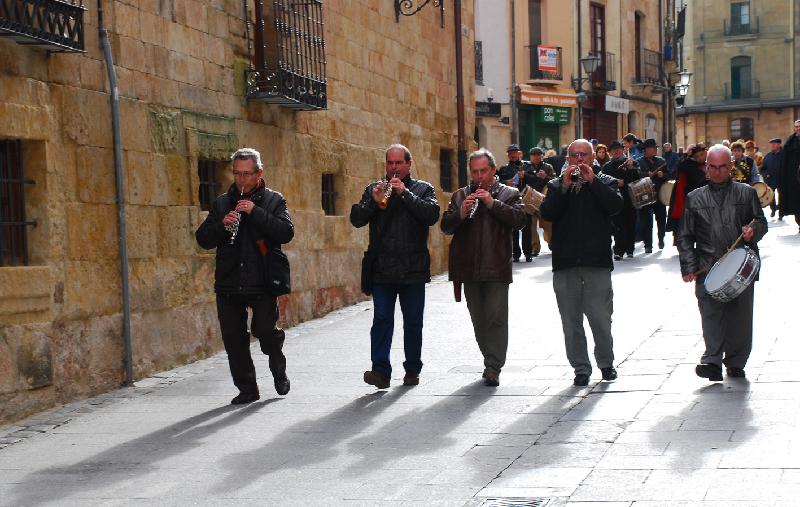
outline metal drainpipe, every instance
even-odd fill
[[[131,317],[128,268],[129,268],[127,243],[122,152],[120,126],[119,94],[109,38],[103,22],[103,11],[102,0],[98,0],[98,23],[101,49],[103,53],[111,91],[112,128],[118,214],[119,228],[119,246],[122,289],[123,316],[124,366],[124,385],[129,386],[133,384],[133,362],[131,328]]]
[[[574,63],[577,63],[577,71],[578,87],[582,89],[582,69],[580,61],[582,48],[582,42],[581,31],[582,27],[581,12],[581,4],[580,0],[576,0],[576,31],[577,41],[576,54],[574,58]],[[577,106],[575,118],[575,139],[582,138],[582,115],[583,115],[581,102],[576,100],[577,102]]]
[[[458,167],[459,185],[464,186],[468,183],[467,164],[467,157],[465,123],[464,84],[463,83],[463,56],[461,26],[462,26],[462,7],[461,0],[454,0],[454,20],[456,71],[457,126],[458,132]]]
[[[511,95],[510,99],[511,111],[511,143],[519,144],[519,115],[516,91],[517,86],[516,75],[516,48],[515,1],[511,0],[510,8],[511,28]]]

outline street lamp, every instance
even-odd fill
[[[580,64],[582,69],[587,76],[586,78],[581,77],[573,78],[571,82],[572,86],[576,93],[576,98],[578,105],[575,124],[576,134],[576,138],[582,137],[581,129],[582,113],[582,104],[588,99],[588,95],[593,93],[593,83],[592,76],[599,66],[601,59],[597,54],[590,53],[580,59]],[[589,90],[585,91],[582,87],[582,82],[589,81]]]

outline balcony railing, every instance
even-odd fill
[[[612,91],[616,89],[616,82],[614,81],[615,71],[615,58],[614,54],[607,52],[596,52],[594,53],[600,56],[600,62],[597,69],[592,75],[593,87],[598,90]]]
[[[663,67],[662,62],[661,53],[652,50],[642,49],[639,56],[636,74],[633,80],[634,83],[659,85],[662,84]]]
[[[530,78],[538,80],[562,80],[563,75],[562,56],[562,48],[559,47],[535,45],[530,47]]]
[[[43,48],[52,51],[59,51],[80,52],[84,51],[84,38],[83,15],[85,9],[82,0],[63,1],[59,0],[0,0],[0,36],[9,38],[20,44]]]
[[[723,20],[723,30],[725,36],[754,35],[759,33],[759,17],[757,16],[753,19],[751,18],[748,23],[742,23],[741,20]]]
[[[724,82],[725,100],[751,99],[760,98],[760,84],[758,80],[753,80],[749,81],[741,81],[737,83]]]
[[[247,98],[281,105],[293,109],[304,110],[325,109],[327,105],[327,86],[325,70],[325,48],[322,0],[255,0],[256,19],[252,68],[246,72]]]

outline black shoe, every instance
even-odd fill
[[[248,404],[256,401],[260,399],[259,393],[252,393],[242,392],[232,399],[230,403],[234,405]]]
[[[534,257],[535,257],[539,256],[540,252],[536,251],[537,252],[533,252],[532,255]]]
[[[608,381],[612,381],[616,379],[617,379],[617,372],[614,367],[608,367],[604,368],[601,368],[602,376],[603,380]]]
[[[574,379],[573,384],[575,386],[581,387],[588,386],[589,380],[589,375],[583,374],[577,374]]]
[[[290,383],[289,378],[285,376],[282,378],[275,378],[274,383],[275,389],[278,395],[285,396],[290,390]]]
[[[365,371],[363,377],[365,383],[372,385],[380,389],[386,389],[390,387],[390,379],[385,377],[377,372],[371,370],[369,371]]]
[[[695,371],[697,376],[702,378],[706,378],[710,381],[723,381],[722,372],[722,367],[717,365],[711,364],[701,364],[697,365]]]
[[[533,261],[532,257],[526,257],[526,263],[531,263]]]
[[[653,250],[652,247],[648,247],[650,248],[645,248],[645,253],[649,254],[652,253]]]
[[[665,246],[664,240],[662,237],[658,242],[658,248],[661,250],[663,250]]]
[[[513,259],[514,264],[515,263],[517,263],[521,260],[518,258],[519,257]]]
[[[628,254],[627,252],[627,257],[629,258],[633,258],[634,256],[635,255],[631,252],[629,252]]]
[[[403,385],[406,386],[415,386],[419,384],[419,374],[414,374],[408,373],[404,376],[403,381]]]
[[[745,378],[746,376],[744,368],[729,367],[727,368],[726,369],[726,373],[728,377],[739,378]]]
[[[776,210],[772,210],[771,213],[770,218],[774,217],[776,213]]]
[[[499,377],[499,373],[492,371],[484,371],[484,385],[492,387],[496,387],[500,385]]]
[[[621,261],[623,258],[623,256],[621,255],[615,254],[613,257],[615,261]]]

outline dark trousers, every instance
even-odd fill
[[[466,300],[478,346],[484,358],[485,370],[499,374],[506,361],[508,342],[508,305],[509,283],[505,282],[465,282],[464,287]]]
[[[513,255],[514,259],[519,259],[523,253],[526,258],[531,258],[533,250],[532,231],[532,221],[530,215],[526,215],[526,226],[521,230],[514,230],[513,243]],[[522,245],[521,250],[519,244],[521,235]]]
[[[279,316],[276,298],[268,295],[249,296],[228,294],[217,294],[217,310],[224,344],[234,385],[243,393],[258,393],[256,374],[250,351],[250,335],[247,324],[247,308],[252,308],[252,318],[250,324],[250,331],[259,340],[262,351],[269,356],[269,368],[276,379],[286,378],[286,359],[282,351],[285,335],[283,330],[275,327]]]
[[[638,210],[641,236],[646,249],[652,249],[653,243],[652,233],[653,227],[653,218],[655,215],[659,243],[664,240],[666,225],[666,207],[659,202],[655,203]]]
[[[754,290],[754,283],[737,298],[726,303],[721,303],[712,298],[704,289],[704,276],[696,280],[695,291],[702,322],[703,336],[706,348],[700,363],[739,368],[744,368],[752,348],[752,333]]]
[[[425,283],[409,284],[396,284],[374,283],[373,290],[374,319],[370,333],[371,339],[371,348],[372,370],[387,378],[391,377],[392,369],[390,359],[390,355],[394,326],[395,304],[398,297],[403,318],[405,363],[403,363],[406,373],[418,375],[422,368],[421,353],[423,320],[425,297]]]
[[[614,238],[614,245],[613,250],[615,255],[624,255],[626,252],[632,254],[634,250],[635,227],[636,221],[636,209],[631,206],[626,204],[620,213],[612,218],[615,227]]]

